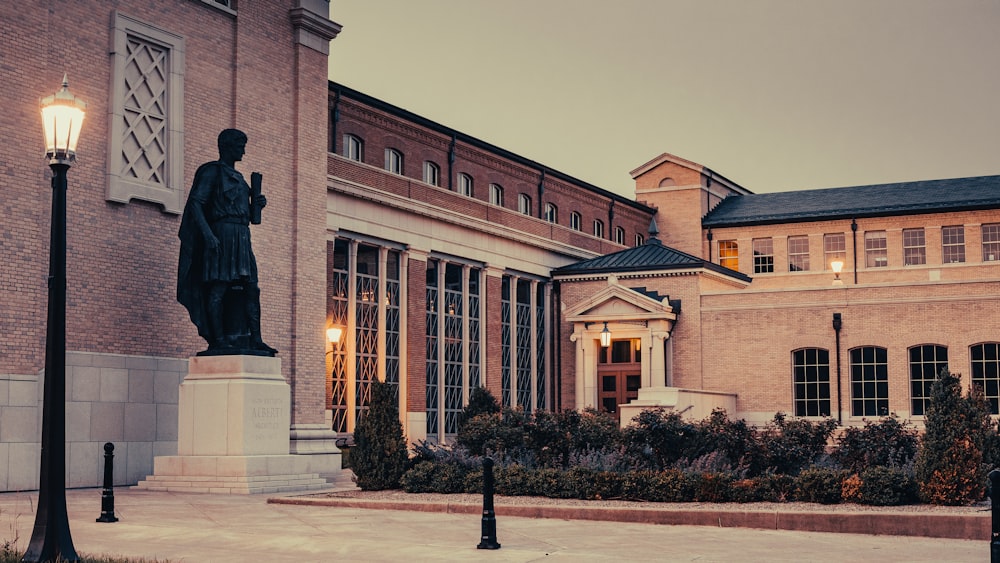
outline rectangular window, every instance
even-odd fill
[[[953,263],[961,263],[965,262],[965,251],[964,226],[947,226],[942,228],[942,260],[944,264]]]
[[[872,231],[865,233],[865,246],[866,268],[888,267],[887,248],[887,241],[885,231]]]
[[[885,416],[889,414],[888,405],[888,385],[887,352],[885,348],[869,346],[851,349],[850,357],[852,416]]]
[[[771,238],[763,238],[761,239],[753,239],[752,243],[754,263],[754,273],[772,273],[774,269],[773,243]]]
[[[903,229],[902,233],[903,239],[903,243],[904,265],[922,265],[926,263],[926,255],[925,236],[923,228],[913,228],[911,229]]]
[[[114,11],[111,47],[111,95],[110,100],[111,126],[108,145],[108,183],[106,187],[106,199],[124,204],[136,199],[159,203],[167,213],[179,213],[183,210],[185,193],[184,181],[183,112],[184,102],[185,41],[182,37]]]
[[[719,241],[718,252],[719,264],[734,271],[739,271],[738,246],[737,241],[732,240]]]
[[[793,352],[793,379],[795,416],[830,416],[831,411],[830,396],[830,375],[829,354],[828,350],[811,348]]]
[[[829,233],[824,235],[824,267],[832,269],[831,263],[835,261],[839,261],[846,264],[846,245],[844,233]]]
[[[982,257],[983,261],[995,261],[1000,260],[1000,224],[986,224],[982,226]]]
[[[947,348],[943,346],[932,345],[914,346],[909,349],[911,396],[911,415],[924,415],[931,395],[931,387],[943,369],[947,368],[948,363]]]
[[[789,272],[801,271],[807,271],[810,269],[808,236],[791,236],[787,238],[788,248]]]

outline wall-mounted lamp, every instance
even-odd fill
[[[600,338],[601,346],[605,348],[609,346],[611,342],[611,331],[608,329],[607,322],[604,322],[604,327],[600,334]]]
[[[833,285],[843,285],[843,281],[841,280],[840,275],[843,269],[844,263],[842,260],[835,260],[831,262],[831,268],[835,274],[835,278],[833,281]]]
[[[331,327],[326,330],[326,335],[328,341],[335,344],[338,343],[341,336],[343,332],[343,329],[339,327]]]

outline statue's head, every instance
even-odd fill
[[[221,158],[225,161],[227,155],[231,157],[234,162],[242,159],[247,141],[247,135],[238,129],[225,129],[218,135],[218,146]]]

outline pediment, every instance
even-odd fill
[[[572,322],[587,322],[603,320],[621,320],[676,319],[676,315],[666,299],[659,301],[636,291],[619,285],[617,281],[611,280],[608,287],[600,291],[587,300],[567,310],[566,319]]]

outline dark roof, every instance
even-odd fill
[[[663,245],[657,238],[651,237],[642,245],[561,267],[552,271],[553,276],[562,275],[635,272],[678,269],[703,268],[747,282],[752,280],[748,276],[694,256]]]
[[[343,95],[380,110],[459,141],[545,174],[575,185],[607,198],[618,204],[622,204],[652,215],[657,210],[635,200],[610,191],[589,183],[467,134],[444,125],[339,83],[329,81],[328,89],[338,96]]]
[[[703,218],[703,227],[742,226],[751,225],[913,214],[1000,208],[1000,175],[968,178],[907,182],[864,186],[729,196]]]

